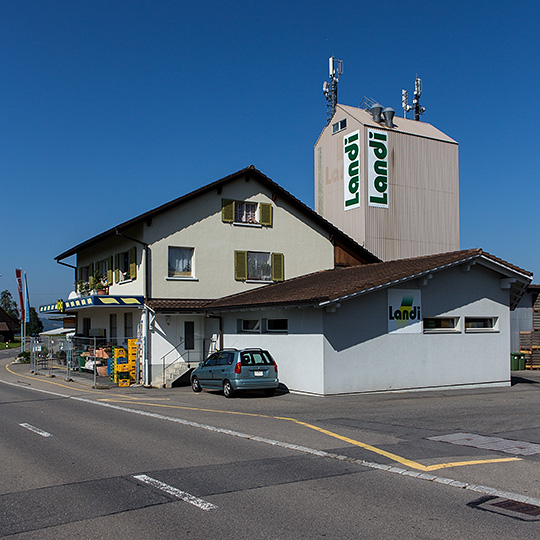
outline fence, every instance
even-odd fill
[[[114,362],[115,350],[126,350],[120,354],[124,356],[129,355],[127,338],[116,338],[104,340],[103,338],[74,336],[70,337],[43,336],[36,338],[32,338],[31,349],[31,371],[38,373],[43,373],[49,376],[58,376],[71,378],[75,375],[85,378],[92,378],[94,385],[118,382],[114,369]],[[139,338],[137,342],[137,348],[134,352],[135,359],[129,372],[129,382],[140,383],[140,359],[142,355],[142,342]]]

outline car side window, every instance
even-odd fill
[[[204,364],[205,367],[209,367],[214,366],[217,364],[217,359],[218,359],[217,355],[213,355],[209,357]]]
[[[217,361],[217,365],[221,366],[230,364],[229,360],[230,354],[231,353],[220,353]]]

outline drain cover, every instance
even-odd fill
[[[467,506],[480,510],[498,514],[522,521],[540,521],[537,516],[540,516],[540,507],[526,503],[513,500],[505,499],[493,496],[484,496],[477,500],[468,503]]]
[[[516,501],[510,500],[503,500],[499,502],[491,503],[491,505],[515,512],[526,514],[532,516],[540,516],[540,507]]]

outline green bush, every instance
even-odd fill
[[[23,351],[25,352],[20,352],[17,359],[18,359],[19,362],[24,363],[30,363],[30,357],[31,355],[29,351]]]

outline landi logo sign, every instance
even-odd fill
[[[408,290],[388,289],[388,310],[387,314],[388,320],[388,333],[422,333],[421,290]]]
[[[386,132],[368,129],[368,202],[369,206],[383,208],[388,208],[388,144]]]
[[[347,135],[343,138],[344,148],[344,207],[346,211],[360,206],[359,171],[360,158],[359,135],[359,130]]]

